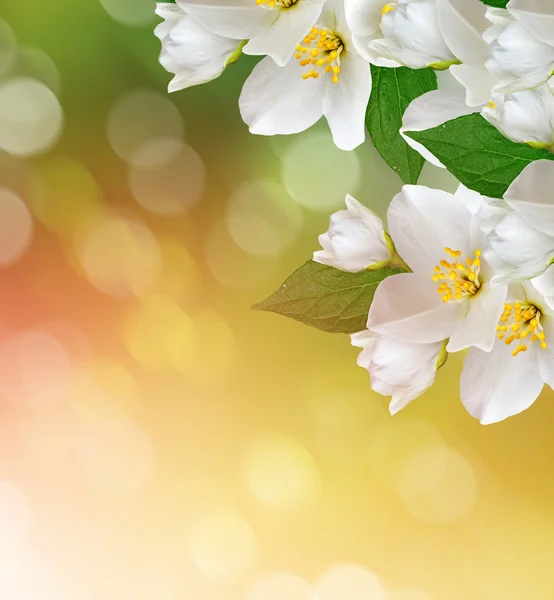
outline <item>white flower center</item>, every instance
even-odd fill
[[[256,4],[261,7],[269,9],[286,9],[291,7],[295,5],[299,0],[255,0]]]
[[[458,250],[453,250],[447,247],[445,251],[455,262],[450,262],[446,260],[440,260],[440,266],[434,266],[433,282],[440,282],[437,291],[442,297],[443,302],[460,301],[472,296],[476,294],[481,286],[479,279],[479,275],[481,262],[481,249],[475,249],[474,258],[461,259],[462,252]]]
[[[311,31],[297,47],[295,57],[299,62],[301,67],[310,66],[310,70],[302,74],[304,80],[311,78],[318,79],[321,73],[330,73],[332,80],[335,84],[339,82],[340,66],[340,57],[344,47],[342,39],[335,33],[330,32],[325,29],[320,29],[314,26]]]
[[[518,342],[511,354],[516,357],[520,352],[525,352],[528,348],[526,344],[527,340],[531,342],[538,342],[543,349],[547,348],[546,338],[540,320],[541,316],[541,312],[535,305],[524,302],[514,302],[513,305],[507,302],[504,306],[504,311],[496,328],[499,339],[504,339],[505,344],[509,345],[516,341]],[[511,333],[506,337],[507,332]]]

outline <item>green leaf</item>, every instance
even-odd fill
[[[373,82],[371,95],[366,114],[366,123],[373,143],[380,154],[390,167],[395,170],[405,184],[416,184],[425,161],[417,152],[411,149],[399,133],[402,123],[402,117],[407,107],[414,99],[427,92],[437,88],[437,79],[434,69],[410,69],[406,67],[393,68],[377,67],[371,64],[371,70]]]
[[[489,197],[501,198],[513,181],[527,165],[534,161],[542,159],[554,160],[554,155],[544,149],[533,148],[526,144],[513,143],[479,114],[472,114],[449,121],[442,125],[428,130],[417,132],[405,132],[405,134],[423,145],[462,183],[467,187]]]
[[[358,273],[348,273],[310,260],[284,282],[280,289],[264,301],[254,306],[254,309],[272,312],[294,319],[327,332],[336,333],[354,333],[365,329],[370,307],[378,284],[390,275],[406,272],[402,269],[386,267],[373,272],[368,270]]]
[[[481,0],[481,2],[488,6],[499,8],[506,8],[507,4],[508,4],[509,0]]]

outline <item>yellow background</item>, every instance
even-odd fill
[[[277,316],[248,309],[269,294],[317,248],[317,239],[348,191],[382,216],[401,183],[368,143],[350,155],[334,150],[324,122],[298,137],[268,139],[250,135],[237,110],[240,87],[256,60],[245,57],[215,82],[167,97],[168,76],[156,62],[159,49],[150,0],[5,0],[0,8],[0,57],[9,55],[0,84],[0,112],[3,120],[2,86],[23,75],[43,82],[55,92],[64,113],[63,137],[46,153],[27,159],[0,152],[0,186],[17,193],[33,213],[33,240],[18,262],[0,270],[0,600],[547,600],[554,597],[553,393],[545,392],[528,412],[498,425],[483,427],[465,412],[459,400],[458,382],[463,356],[450,357],[430,391],[394,418],[387,412],[387,400],[373,393],[346,336],[325,334]],[[426,166],[420,182],[453,191],[457,185],[447,173]],[[136,153],[145,142],[154,144],[138,159]],[[159,215],[160,205],[179,214]]]

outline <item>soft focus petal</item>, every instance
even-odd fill
[[[479,111],[481,107],[467,107],[464,88],[453,87],[445,89],[428,92],[412,101],[404,113],[402,127],[400,131],[407,143],[418,152],[427,160],[436,166],[443,166],[438,159],[423,146],[403,133],[411,131],[421,131],[433,128],[453,119]]]
[[[243,50],[245,54],[256,55],[267,55],[274,59],[279,66],[285,66],[290,59],[297,45],[316,23],[321,13],[323,5],[320,1],[302,0],[291,9],[276,11],[277,17],[271,26],[250,40]]]
[[[372,80],[369,65],[361,58],[355,54],[346,51],[341,61],[339,81],[335,84],[327,77],[327,85],[323,105],[323,113],[329,124],[335,144],[343,150],[352,150],[364,142],[365,138],[365,114],[371,91]]]
[[[351,342],[354,347],[362,348],[362,351],[359,355],[357,361],[358,365],[368,370],[371,363],[374,351],[379,338],[378,335],[368,330],[363,331],[351,335]]]
[[[405,343],[429,343],[442,341],[450,336],[455,329],[458,321],[463,318],[467,307],[464,303],[449,302],[443,303],[433,282],[412,273],[391,276],[381,282],[376,291],[369,315],[367,327],[383,336],[389,337]]]
[[[507,292],[506,285],[491,287],[491,283],[485,283],[482,288],[474,297],[467,301],[468,309],[464,321],[460,323],[450,338],[447,348],[447,352],[456,352],[473,346],[487,352],[491,351],[496,338],[496,327],[502,314]]]
[[[461,380],[461,399],[469,413],[480,420],[482,424],[489,424],[501,421],[530,407],[543,389],[543,382],[540,372],[536,347],[532,344],[527,352],[519,353],[517,357],[512,356],[512,347],[498,339],[491,353],[472,348],[465,359]]]
[[[301,67],[294,59],[285,67],[278,67],[271,58],[267,57],[258,63],[244,85],[239,101],[240,112],[243,119],[253,133],[262,135],[291,134],[303,131],[315,124],[322,115],[322,106],[325,82],[324,78],[303,80]]]
[[[366,37],[374,35],[379,32],[379,25],[381,18],[381,12],[384,5],[382,0],[345,0],[345,10],[346,20],[349,27],[353,34]]]
[[[395,243],[398,253],[414,272],[431,277],[435,266],[445,257],[445,247],[461,251],[464,257],[472,256],[476,248],[470,248],[471,214],[460,198],[446,192],[421,186],[405,185],[400,193],[395,196],[390,205],[387,216],[390,234]]]
[[[506,192],[504,197],[507,203],[522,217],[531,225],[539,231],[554,237],[554,161],[546,160],[537,160],[528,165],[514,181]]]

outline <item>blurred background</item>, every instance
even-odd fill
[[[251,311],[249,307],[273,292],[294,269],[310,258],[332,212],[342,207],[346,191],[382,215],[401,183],[368,143],[352,154],[335,150],[325,124],[291,138],[260,138],[249,134],[236,108],[240,87],[256,61],[245,56],[216,82],[170,96],[165,92],[170,78],[157,63],[159,43],[152,34],[156,21],[151,0],[23,0],[2,3],[0,10],[0,594],[1,600],[546,600],[554,597],[553,393],[545,392],[528,412],[498,425],[483,428],[464,411],[457,392],[462,357],[450,358],[433,389],[392,419],[385,399],[373,393],[346,336],[325,334],[277,316]],[[457,185],[446,172],[426,166],[420,182],[453,191]]]

